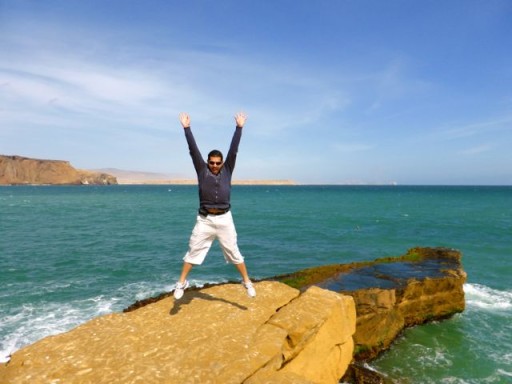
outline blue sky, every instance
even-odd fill
[[[292,179],[299,183],[358,184],[459,184],[512,185],[512,2],[507,0],[465,1],[265,0],[201,1],[67,0],[0,0],[0,154],[66,160],[80,169],[113,168],[164,173],[183,178],[195,177],[178,116],[181,111],[189,112],[195,137],[204,155],[213,148],[227,151],[234,127],[233,115],[241,109],[248,114],[235,173],[235,179]]]

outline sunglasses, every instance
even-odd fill
[[[209,161],[209,165],[216,165],[218,166],[222,164],[222,161],[217,162],[215,161]]]

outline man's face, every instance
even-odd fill
[[[211,172],[215,175],[219,174],[223,164],[221,157],[213,157],[213,156],[208,159],[208,167]]]

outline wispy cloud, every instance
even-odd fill
[[[493,149],[493,146],[489,144],[483,144],[481,145],[469,148],[459,151],[459,155],[464,155],[469,156],[476,155],[490,151]]]
[[[369,105],[366,110],[368,114],[381,109],[389,103],[406,98],[415,97],[420,94],[424,94],[433,89],[432,84],[425,80],[412,75],[413,66],[404,55],[392,57],[386,62],[381,63],[374,72],[370,75],[371,81],[366,82],[367,86],[373,89],[373,98],[369,99]]]
[[[371,150],[375,148],[375,145],[364,143],[335,143],[334,145],[333,143],[333,148],[338,152],[348,153],[357,152],[367,151]]]
[[[266,58],[238,57],[234,50],[207,51],[173,48],[164,53],[157,54],[148,47],[140,47],[133,55],[142,56],[144,51],[149,57],[159,57],[151,62],[132,60],[128,56],[123,67],[115,60],[110,61],[108,56],[84,54],[80,45],[71,49],[68,44],[57,45],[43,41],[36,48],[31,41],[31,49],[21,46],[19,50],[11,51],[0,59],[1,100],[4,107],[21,110],[31,109],[33,113],[50,113],[58,108],[63,112],[113,119],[125,119],[131,123],[138,120],[144,120],[144,116],[161,117],[174,116],[182,110],[189,110],[197,115],[195,122],[206,121],[210,124],[226,120],[224,111],[234,112],[239,108],[251,108],[260,119],[261,133],[274,134],[278,131],[314,123],[327,114],[338,112],[350,104],[349,98],[342,90],[331,87],[329,79],[297,68],[293,69],[285,63],[270,63]],[[106,53],[108,47],[96,48],[101,53]],[[274,104],[268,100],[279,100],[279,108]],[[78,41],[89,41],[78,36],[73,36]]]
[[[506,116],[491,120],[474,123],[441,129],[437,131],[437,138],[444,140],[455,140],[492,132],[507,129],[512,130],[512,117]]]

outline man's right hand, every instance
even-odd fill
[[[244,128],[243,127],[246,121],[247,117],[247,115],[243,112],[239,112],[234,117],[236,122],[236,126]]]
[[[190,118],[188,114],[184,112],[183,112],[179,114],[179,119],[184,129],[185,128],[190,128]]]

